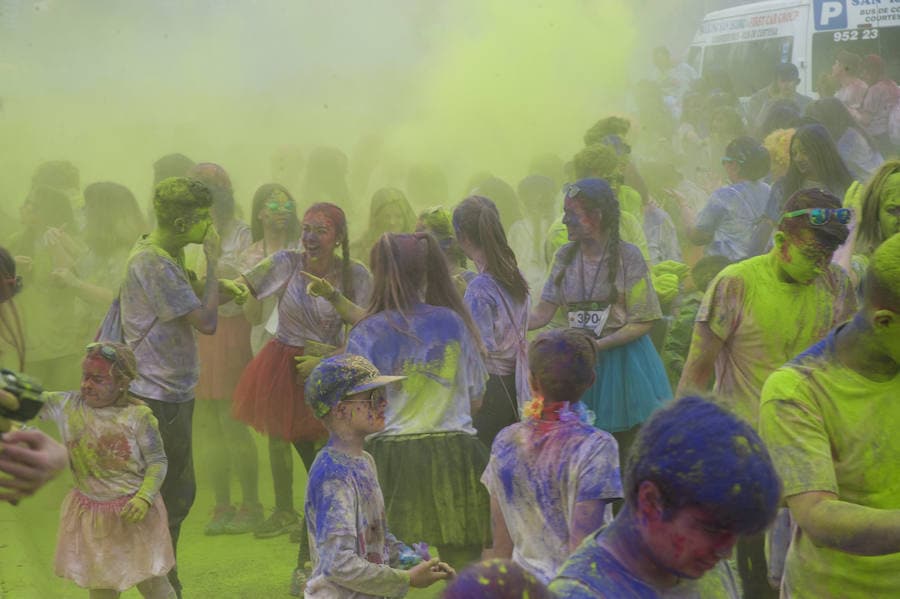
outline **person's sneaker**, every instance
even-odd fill
[[[251,506],[243,505],[239,508],[229,522],[225,526],[223,531],[227,534],[241,534],[255,531],[264,521],[264,514],[262,504],[257,504]]]
[[[225,534],[227,526],[235,515],[235,510],[233,506],[229,505],[227,506],[218,506],[214,509],[212,518],[206,526],[203,533],[208,536]]]
[[[294,527],[299,523],[299,516],[293,511],[282,510],[276,509],[271,516],[259,525],[254,531],[254,535],[258,538],[269,538],[288,533]]]
[[[303,596],[308,579],[311,573],[311,563],[307,561],[303,568],[298,567],[293,570],[290,588],[289,592],[291,596]]]

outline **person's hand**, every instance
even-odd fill
[[[26,497],[30,496],[67,466],[68,462],[67,451],[65,447],[38,429],[28,429],[4,433],[0,445],[0,471],[7,476],[0,476],[0,501],[7,501],[14,504]]]
[[[149,509],[150,505],[146,500],[137,496],[133,496],[122,508],[119,515],[128,522],[134,523],[139,522],[144,519]]]
[[[16,270],[18,274],[22,274],[31,273],[33,266],[33,260],[30,256],[18,255],[13,258],[16,264]]]
[[[409,570],[410,582],[410,586],[414,588],[425,588],[441,580],[446,580],[455,577],[456,573],[454,569],[437,558],[422,562]]]
[[[51,276],[55,282],[61,286],[73,287],[78,283],[78,279],[70,268],[56,268],[51,272]]]
[[[15,396],[3,390],[0,390],[0,406],[7,410],[14,411],[19,408],[19,401]],[[0,433],[2,433],[10,430],[12,422],[6,418],[0,417]]]
[[[662,190],[671,197],[680,207],[685,207],[688,203],[687,198],[680,192],[673,188],[667,188]]]
[[[219,292],[232,298],[236,305],[243,305],[247,300],[249,296],[249,288],[244,284],[234,280],[224,279],[219,279]]]
[[[64,227],[48,227],[43,236],[43,240],[46,245],[51,247],[61,245],[67,243],[71,243],[72,241],[68,234],[64,231]]]
[[[222,252],[221,247],[221,240],[217,231],[214,225],[210,224],[203,242],[203,249],[208,265],[215,265],[217,264]]]
[[[294,357],[296,363],[295,368],[301,379],[306,379],[318,363],[323,359],[320,357],[305,355]]]
[[[311,281],[307,286],[306,289],[307,294],[313,297],[323,297],[328,300],[331,301],[335,293],[335,287],[327,280],[303,271],[300,273]]]

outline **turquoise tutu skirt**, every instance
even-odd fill
[[[672,393],[663,364],[649,337],[645,335],[629,343],[600,353],[595,368],[595,384],[585,392],[580,400],[596,414],[595,427],[610,432],[626,431],[644,422],[655,409],[672,399]]]

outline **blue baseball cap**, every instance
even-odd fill
[[[370,361],[361,356],[350,354],[342,354],[323,359],[312,371],[305,384],[305,401],[313,411],[316,417],[321,418],[328,414],[340,401],[348,396],[384,386],[397,381],[404,380],[406,376],[383,376]]]

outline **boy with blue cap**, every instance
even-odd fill
[[[382,376],[372,363],[360,356],[345,354],[325,359],[315,367],[306,382],[305,401],[329,431],[329,440],[317,456],[309,474],[305,514],[308,525],[313,570],[305,586],[305,597],[359,599],[374,597],[403,597],[411,587],[424,588],[438,581],[452,577],[456,573],[448,565],[427,556],[407,571],[401,568],[417,561],[412,550],[392,536],[387,528],[383,497],[372,456],[363,450],[366,436],[383,429],[386,403],[384,386],[406,378],[401,376]],[[303,571],[298,569],[293,590],[299,594],[303,584]]]

